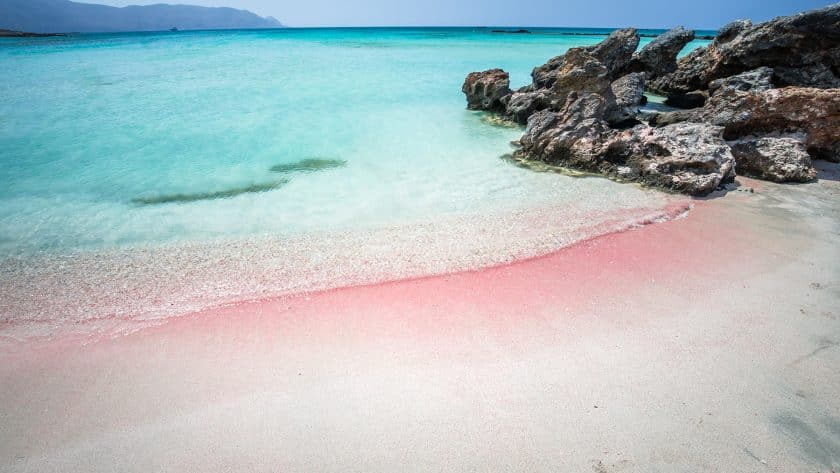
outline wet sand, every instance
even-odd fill
[[[836,166],[826,166],[819,184],[783,186],[743,179],[741,189],[696,204],[688,217],[594,239],[543,257],[489,269],[240,304],[185,316],[123,337],[84,343],[71,338],[4,346],[0,371],[0,471],[22,471],[698,471],[832,471],[840,467],[840,330],[840,183]]]

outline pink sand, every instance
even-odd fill
[[[687,218],[601,237],[547,256],[489,269],[240,304],[193,314],[123,337],[86,344],[70,339],[19,345],[3,355],[0,379],[0,470],[7,471],[774,471],[829,471],[840,463],[840,445],[835,428],[840,417],[838,275],[835,217],[814,218],[812,214],[836,208],[837,182],[821,183],[806,189],[767,185],[757,194],[734,192],[721,199],[698,203]]]

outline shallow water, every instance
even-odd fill
[[[493,126],[481,113],[467,111],[460,87],[466,73],[497,66],[510,71],[513,87],[527,84],[531,68],[573,46],[596,43],[603,37],[550,34],[512,35],[467,29],[310,29],[292,30],[82,35],[65,38],[0,40],[0,192],[0,323],[26,320],[86,320],[84,314],[133,317],[143,311],[143,304],[119,305],[142,285],[188,280],[206,260],[191,267],[178,258],[191,247],[210,244],[203,254],[225,255],[243,262],[237,270],[266,266],[256,263],[297,241],[307,241],[294,261],[275,261],[268,269],[286,271],[287,280],[259,283],[269,293],[341,284],[343,271],[316,284],[293,280],[297,274],[333,271],[342,260],[332,253],[333,269],[313,264],[308,244],[330,251],[321,241],[328,236],[352,234],[357,246],[342,251],[365,255],[368,244],[399,228],[402,235],[423,235],[429,261],[414,272],[388,263],[388,271],[373,264],[369,277],[349,278],[356,282],[470,267],[533,254],[524,245],[567,245],[569,238],[539,241],[539,230],[505,245],[503,230],[531,209],[550,209],[577,217],[567,222],[546,218],[544,224],[570,236],[586,225],[604,231],[598,218],[586,219],[587,212],[609,214],[622,209],[648,210],[662,207],[668,200],[660,194],[598,179],[581,180],[553,173],[536,173],[499,159],[522,132],[520,127]],[[115,278],[126,293],[110,288],[108,309],[96,311],[97,303],[82,287],[109,276],[94,273],[136,250],[152,252],[161,260],[134,270],[124,267]],[[447,221],[457,222],[462,241],[478,230],[499,233],[500,247],[511,251],[484,259],[465,256],[482,248],[441,237]],[[165,301],[206,299],[214,290],[184,292],[176,286],[160,293],[158,299]],[[102,263],[68,274],[65,258],[85,258]],[[232,248],[256,240],[259,252],[237,254]],[[456,256],[460,264],[447,266],[439,251]],[[225,301],[253,293],[237,287]],[[237,276],[233,270],[219,275],[218,281]],[[388,251],[374,251],[378,258],[388,258]]]

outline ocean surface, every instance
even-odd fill
[[[460,87],[467,73],[499,66],[510,72],[513,88],[529,83],[531,69],[571,47],[599,43],[607,31],[535,29],[533,34],[497,34],[483,28],[300,29],[72,35],[68,37],[0,39],[0,277],[0,335],[16,340],[56,334],[69,328],[82,333],[122,330],[126,326],[240,300],[469,269],[536,256],[584,238],[665,216],[673,198],[632,185],[519,168],[503,158],[523,128],[498,125],[483,113],[467,111]],[[695,41],[683,53],[707,42]]]

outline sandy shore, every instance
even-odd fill
[[[781,186],[742,179],[741,189],[697,204],[689,217],[595,239],[543,257],[490,269],[243,304],[187,316],[126,336],[84,345],[72,340],[18,344],[5,349],[0,370],[0,471],[566,471],[829,472],[840,468],[840,253],[840,173],[832,165],[817,185]]]

